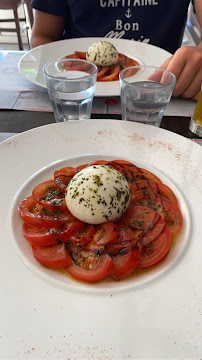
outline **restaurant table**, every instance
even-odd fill
[[[0,133],[10,133],[10,135],[22,132],[40,126],[56,122],[55,121],[51,107],[48,103],[48,96],[46,90],[35,85],[23,78],[18,69],[18,65],[20,58],[27,52],[23,51],[0,51],[0,66],[1,76],[0,91],[1,95],[0,112]],[[184,103],[180,103],[180,107],[178,107],[178,100],[171,108],[167,107],[160,127],[188,138],[197,139],[197,136],[193,135],[189,130],[189,122],[194,103],[190,100],[191,108],[188,101]],[[119,102],[118,106],[108,106],[103,98],[94,98],[92,113],[91,119],[121,119],[120,98],[115,98],[107,99],[108,100],[117,103]],[[14,96],[15,93],[17,100],[22,95],[23,99],[17,107],[10,104],[8,100],[10,96]],[[34,103],[23,102],[24,98],[29,99],[37,94],[38,98],[34,99]],[[36,107],[39,103],[40,96],[44,99],[40,105],[41,106],[40,111],[36,111]],[[24,110],[23,106],[27,106],[28,103],[28,109]],[[186,111],[184,110],[184,109],[188,103],[188,107]],[[172,110],[177,108],[177,112]],[[15,104],[15,96],[13,102]]]
[[[200,215],[202,211],[202,189],[200,179],[202,175],[200,164],[202,149],[192,141],[202,141],[189,131],[189,122],[194,103],[186,100],[187,110],[182,102],[177,109],[178,98],[171,108],[167,108],[160,127],[169,131],[163,131],[150,126],[140,126],[140,130],[134,130],[135,124],[115,120],[121,120],[120,99],[116,97],[110,99],[94,98],[91,124],[92,128],[78,122],[53,126],[45,126],[56,123],[54,117],[46,90],[37,89],[20,75],[16,64],[23,52],[0,52],[0,152],[2,177],[1,182],[1,205],[0,228],[1,241],[0,264],[0,309],[0,360],[7,360],[93,360],[158,360],[200,360],[202,352],[201,339],[202,329],[201,318],[202,310],[200,306],[202,292],[200,279],[201,267]],[[30,247],[25,256],[18,244],[26,244],[23,238],[17,211],[19,196],[23,198],[29,196],[32,185],[52,170],[55,163],[63,164],[67,158],[80,160],[87,156],[110,154],[112,148],[124,158],[136,157],[138,161],[149,164],[167,181],[168,186],[172,185],[182,205],[185,220],[180,240],[183,244],[182,251],[175,262],[168,265],[167,269],[156,275],[149,271],[150,279],[134,288],[125,286],[117,282],[115,288],[105,287],[86,289],[84,285],[74,283],[69,289],[68,284],[61,287],[62,282],[54,282],[50,276],[33,266],[29,259]],[[187,245],[189,230],[192,226],[192,242]],[[189,205],[192,217],[190,222],[186,200]],[[68,126],[72,130],[63,136]],[[26,101],[29,109],[22,108]],[[1,64],[8,54],[1,69]],[[118,105],[110,107],[109,103]],[[5,74],[9,77],[8,83]]]
[[[40,113],[33,111],[26,111],[4,110],[0,110],[0,132],[15,133],[20,133],[31,129],[36,127],[45,125],[50,124],[55,122],[55,120],[52,112],[46,112],[48,113],[40,112]],[[196,136],[190,132],[189,127],[189,123],[190,117],[164,116],[161,123],[161,128],[168,130],[188,138],[196,138]],[[97,119],[116,119],[121,120],[121,114],[92,114],[91,118],[96,120]]]

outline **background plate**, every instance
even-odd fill
[[[86,51],[91,44],[98,41],[109,41],[114,44],[118,52],[122,53],[136,60],[141,64],[159,66],[172,54],[162,49],[152,45],[134,41],[124,39],[100,38],[78,38],[76,39],[71,39],[63,40],[36,47],[25,54],[21,59],[19,63],[19,69],[22,75],[28,80],[35,84],[46,88],[45,80],[44,78],[42,69],[45,64],[51,61],[55,61],[66,55],[73,53],[75,50],[82,51]],[[120,92],[119,85],[119,81],[113,82],[102,82],[96,83],[96,87],[95,96],[119,96]]]
[[[0,263],[0,287],[1,291],[0,302],[0,359],[77,359],[115,360],[136,359],[176,359],[200,359],[202,352],[202,285],[201,278],[202,268],[201,255],[202,251],[201,230],[202,196],[202,148],[190,140],[162,129],[134,123],[115,120],[89,120],[49,125],[26,132],[0,143],[1,186],[0,191],[1,202],[0,213],[1,242]],[[65,289],[41,278],[28,270],[29,262],[25,265],[17,255],[12,236],[15,218],[14,205],[19,196],[24,196],[30,185],[42,175],[46,176],[51,168],[66,159],[75,158],[78,162],[84,156],[104,157],[103,156],[127,158],[151,167],[156,174],[160,174],[174,187],[186,220],[185,224],[189,235],[183,250],[169,268],[159,276],[134,288],[104,289],[96,291],[84,291],[82,287]]]

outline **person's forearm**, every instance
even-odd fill
[[[30,41],[30,45],[31,49],[41,45],[43,45],[54,41],[55,40],[49,37],[43,36],[32,36]]]
[[[202,52],[202,41],[198,44],[197,48],[198,47],[201,52]]]

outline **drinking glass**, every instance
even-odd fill
[[[72,120],[90,119],[91,115],[92,103],[95,91],[95,84],[97,76],[97,69],[96,65],[85,60],[77,59],[61,59],[61,60],[49,63],[44,66],[43,70],[47,86],[49,97],[50,98],[56,122],[62,122]]]
[[[196,106],[194,110],[194,112],[190,120],[189,127],[190,131],[196,135],[200,137],[202,137],[202,89],[200,92],[199,98],[196,104]]]
[[[151,66],[143,66],[135,66],[124,69],[120,74],[121,101],[122,115],[122,119],[125,120],[133,121],[156,126],[160,126],[164,111],[169,102],[176,82],[176,78],[174,74],[166,70]]]

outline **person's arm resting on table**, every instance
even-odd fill
[[[32,30],[31,41],[31,48],[58,40],[60,39],[64,29],[65,21],[65,17],[61,16],[57,16],[42,12],[38,10],[34,10],[34,22]]]
[[[174,73],[177,78],[177,82],[173,94],[174,97],[181,96],[185,98],[191,98],[195,100],[198,99],[201,86],[202,82],[202,42],[197,46],[185,46],[178,49],[173,56],[168,59],[161,67],[162,67]],[[194,3],[196,14],[201,28],[202,30],[202,0],[195,0]]]

